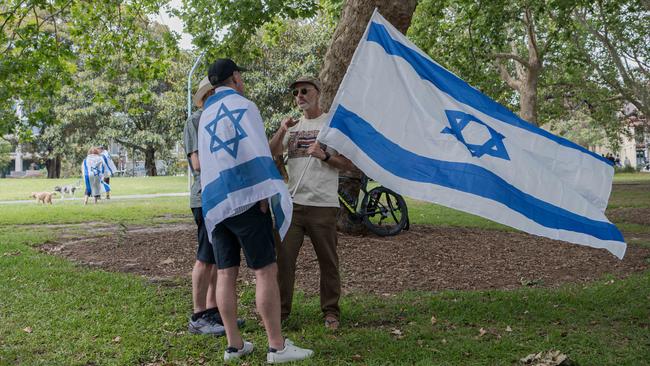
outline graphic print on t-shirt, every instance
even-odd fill
[[[308,157],[307,151],[309,147],[316,141],[319,131],[320,130],[309,130],[305,131],[300,131],[290,132],[288,143],[288,157],[293,158]],[[323,150],[327,147],[323,144],[320,144]]]

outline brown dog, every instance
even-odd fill
[[[51,192],[32,192],[31,195],[32,198],[36,198],[37,202],[41,202],[44,204],[48,203],[52,205],[52,197],[53,193]]]

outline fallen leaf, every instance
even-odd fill
[[[355,354],[351,357],[353,361],[359,362],[363,360],[363,357],[362,356],[358,354]]]
[[[484,336],[487,332],[484,328],[480,328],[479,333],[479,337],[480,337]]]
[[[505,331],[508,332],[512,332],[512,328],[509,326],[507,326]]]
[[[544,352],[540,352],[536,354],[530,354],[520,360],[520,362],[526,365],[537,366],[560,366],[569,365],[573,364],[566,354],[564,354],[557,350],[551,350]]]
[[[119,343],[121,341],[121,337],[120,336],[116,336],[112,341],[115,343]]]
[[[168,258],[160,262],[161,264],[166,265],[174,263],[174,260],[170,258]]]
[[[28,326],[29,327],[26,327],[22,330],[27,333],[31,333],[33,332],[32,328]]]
[[[398,336],[402,336],[402,331],[398,329],[397,330],[396,328],[391,331],[391,334]]]
[[[435,316],[432,316],[431,319],[431,324],[434,325],[437,323],[437,320]]]

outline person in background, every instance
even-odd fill
[[[116,173],[117,168],[113,161],[111,156],[109,152],[104,145],[98,148],[104,164],[104,170],[102,173],[102,181],[106,184],[101,184],[106,192],[106,199],[110,199],[110,190],[111,192],[110,183],[110,177]]]
[[[106,169],[99,149],[96,147],[90,147],[87,157],[83,160],[81,168],[82,168],[82,175],[85,185],[85,192],[84,205],[87,204],[90,197],[94,197],[94,203],[97,203],[101,194],[101,173]]]

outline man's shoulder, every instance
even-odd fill
[[[196,126],[200,120],[200,118],[203,112],[203,110],[204,109],[200,108],[198,109],[192,113],[191,117],[187,120],[186,125],[194,124]]]

